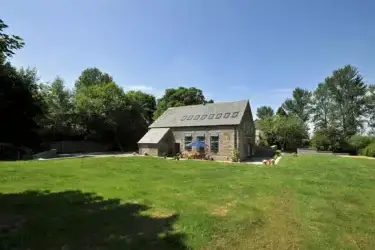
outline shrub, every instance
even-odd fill
[[[347,142],[351,147],[352,148],[357,151],[357,153],[361,152],[359,151],[365,148],[372,143],[375,142],[375,138],[370,136],[354,135],[353,136],[349,138]]]
[[[179,153],[177,153],[174,157],[175,160],[179,161],[180,160],[181,154]]]
[[[327,136],[323,133],[319,131],[316,131],[313,136],[311,142],[312,147],[320,151],[326,151],[330,149],[331,148],[331,144],[329,140],[328,136]]]
[[[373,142],[370,144],[365,148],[361,150],[361,154],[365,156],[371,157],[375,157],[375,142]]]
[[[239,160],[239,153],[238,149],[233,149],[232,156],[232,162],[238,162]]]
[[[274,158],[275,159],[279,157],[280,155],[281,157],[281,152],[279,151],[275,151]]]

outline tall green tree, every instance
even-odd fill
[[[22,48],[24,45],[23,40],[18,36],[6,34],[4,30],[8,27],[1,19],[0,22],[0,105],[0,115],[1,119],[0,128],[0,138],[1,142],[5,142],[17,145],[22,145],[30,147],[34,147],[38,142],[37,134],[36,133],[37,125],[34,118],[42,113],[40,104],[34,95],[37,88],[32,80],[26,77],[10,64],[6,59],[14,54],[16,50]]]
[[[107,73],[102,72],[101,70],[95,67],[91,68],[88,68],[84,70],[78,78],[75,84],[75,89],[78,90],[84,87],[88,87],[94,85],[113,82],[113,78]]]
[[[312,101],[313,105],[311,110],[312,112],[313,119],[312,120],[316,129],[320,129],[322,130],[326,129],[331,125],[334,120],[335,113],[333,109],[333,102],[331,98],[328,86],[326,83],[320,83],[317,88],[314,92]]]
[[[298,117],[293,115],[291,116],[275,116],[273,124],[273,132],[279,143],[282,149],[294,149],[304,144],[304,141],[308,139],[308,133],[305,123]]]
[[[370,129],[370,133],[374,135],[375,135],[375,84],[368,86],[368,93],[366,98],[366,104],[368,115],[368,125]]]
[[[264,119],[268,117],[272,117],[274,114],[274,113],[273,109],[269,106],[262,106],[257,109],[257,115],[258,119]]]
[[[293,92],[293,96],[291,99],[287,99],[283,104],[282,106],[285,111],[286,111],[288,115],[295,115],[299,117],[303,122],[307,122],[309,120],[310,112],[311,96],[311,92],[307,90],[299,88],[295,88]]]
[[[329,92],[330,98],[332,101],[332,109],[335,113],[335,126],[341,131],[343,138],[347,138],[356,133],[362,128],[364,122],[363,118],[366,113],[366,97],[367,87],[364,82],[362,77],[356,68],[350,65],[346,65],[345,67],[335,70],[332,75],[325,80]]]
[[[151,124],[153,120],[153,115],[156,109],[156,100],[154,96],[140,91],[128,91],[126,94],[127,98],[133,102],[133,105],[138,105],[141,112],[147,121],[148,124]]]
[[[57,77],[49,84],[41,84],[41,95],[43,96],[45,111],[45,115],[39,121],[42,128],[41,133],[44,139],[52,141],[66,139],[73,137],[79,134],[75,118],[75,113],[72,92],[66,88],[63,80],[61,77]]]
[[[23,145],[29,147],[34,147],[37,142],[37,133],[36,135],[37,126],[35,119],[38,115],[42,114],[42,110],[38,101],[34,97],[33,92],[34,86],[32,86],[27,82],[18,74],[17,70],[8,63],[0,65],[0,117],[2,117],[2,121],[0,124],[0,137],[2,142],[6,142],[18,145]]]
[[[304,141],[308,139],[308,134],[306,126],[297,116],[288,116],[276,115],[272,117],[267,117],[259,121],[259,125],[260,129],[266,137],[268,145],[278,145],[281,149],[292,148],[298,147],[303,145]]]
[[[122,88],[113,82],[108,83],[104,83],[86,87],[85,91],[80,91],[76,93],[76,107],[78,112],[82,118],[82,124],[85,126],[87,135],[92,138],[104,143],[111,144],[118,149],[123,150],[136,147],[136,143],[147,130],[147,123],[143,116],[141,111],[134,104],[125,94]]]
[[[202,90],[198,89],[194,87],[187,88],[183,87],[175,88],[166,89],[163,97],[158,100],[155,113],[154,114],[154,119],[156,119],[166,110],[171,107],[185,106],[189,105],[204,104],[210,102],[214,102],[211,100],[207,101],[204,96]]]

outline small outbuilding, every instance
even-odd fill
[[[138,143],[139,147],[139,153],[157,156],[172,155],[182,152],[192,150],[191,143],[195,141],[204,143],[206,152],[214,159],[223,160],[231,159],[234,151],[238,151],[239,160],[243,160],[253,156],[255,151],[255,128],[252,114],[249,102],[247,100],[228,102],[186,106],[169,108],[153,123],[149,126],[149,130]]]

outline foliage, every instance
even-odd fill
[[[300,118],[303,122],[307,122],[309,119],[310,114],[311,96],[312,95],[310,91],[299,88],[295,88],[293,92],[293,98],[290,99],[290,98],[285,101],[282,106],[285,111],[286,111],[288,115],[294,115]]]
[[[156,110],[154,114],[154,119],[156,119],[170,107],[177,107],[181,106],[201,104],[212,103],[212,100],[206,101],[204,96],[202,90],[198,89],[194,87],[187,88],[183,87],[175,88],[166,89],[163,97],[159,99],[156,106]]]
[[[6,62],[6,58],[13,56],[16,50],[22,48],[24,45],[23,40],[19,36],[6,34],[4,31],[8,26],[0,18],[0,102],[0,115],[1,119],[0,128],[0,138],[1,142],[10,143],[19,146],[24,145],[30,147],[34,147],[38,142],[37,134],[36,133],[37,125],[34,120],[37,115],[41,115],[42,111],[39,100],[35,97],[37,86],[33,80],[24,76],[23,72],[19,72],[8,62]]]
[[[37,120],[41,128],[40,133],[43,139],[49,141],[54,141],[67,139],[82,134],[82,129],[77,124],[77,118],[73,101],[73,94],[65,86],[63,79],[57,76],[51,84],[40,84],[40,94],[43,98],[45,115]]]
[[[353,149],[348,142],[349,138],[359,132],[363,127],[364,117],[369,110],[368,108],[369,98],[366,97],[367,87],[364,83],[362,78],[357,69],[350,65],[334,70],[331,76],[327,77],[324,82],[319,84],[317,88],[314,92],[311,111],[313,115],[313,121],[315,129],[319,131],[320,137],[324,136],[324,148],[330,148],[330,150],[347,151]],[[329,140],[329,146],[325,143]]]
[[[366,85],[364,84],[362,76],[359,74],[357,69],[352,66],[348,65],[334,71],[331,77],[326,78],[325,82],[329,91],[330,97],[332,101],[331,112],[335,112],[331,115],[334,117],[334,124],[341,132],[343,138],[346,138],[357,133],[362,126],[363,121],[362,118],[366,111],[366,100],[365,96],[367,89]]]
[[[111,76],[107,73],[103,73],[102,71],[97,68],[93,67],[95,68],[88,68],[83,71],[79,77],[75,84],[75,89],[78,90],[83,89],[81,88],[89,87],[94,85],[98,85],[104,83],[108,83],[113,82],[112,76]]]
[[[260,129],[264,134],[266,136],[268,145],[278,145],[280,148],[285,149],[287,148],[292,149],[297,147],[303,145],[305,139],[309,138],[308,137],[307,129],[305,125],[298,117],[294,116],[281,116],[277,115],[272,117],[266,118],[260,121],[259,122]]]
[[[362,149],[366,148],[368,145],[375,141],[375,138],[370,136],[357,135],[353,135],[348,139],[348,143],[352,149],[358,152]]]
[[[276,115],[286,117],[287,115],[287,114],[282,106],[280,106],[277,111],[276,114]]]
[[[4,33],[4,30],[9,27],[7,26],[1,18],[0,20],[0,64],[6,63],[5,62],[6,57],[11,57],[13,56],[15,52],[13,51],[20,49],[24,46],[24,43],[22,38],[16,35],[11,35]]]
[[[274,113],[273,109],[269,106],[262,106],[257,109],[257,115],[258,119],[264,119],[268,117],[272,117],[274,114]]]
[[[234,148],[232,152],[232,162],[239,162],[240,158],[239,160],[239,150],[236,148]]]
[[[153,121],[153,115],[156,109],[156,101],[154,96],[140,91],[130,91],[126,93],[126,96],[130,99],[133,104],[137,104],[142,111],[144,118],[147,122],[150,125]]]
[[[282,149],[293,149],[298,147],[304,143],[304,139],[308,138],[307,128],[303,122],[299,117],[293,116],[283,117],[285,116],[276,116],[274,120],[273,129],[275,135]]]
[[[318,130],[317,132],[316,130],[311,140],[312,147],[320,151],[328,151],[332,149],[331,142],[328,137],[327,134],[322,131]]]
[[[320,83],[317,88],[314,92],[312,101],[313,105],[312,109],[311,109],[313,116],[312,122],[313,120],[315,127],[315,129],[320,129],[324,130],[328,128],[333,122],[334,124],[334,114],[332,111],[332,102],[327,84],[321,83]]]
[[[141,111],[137,109],[139,106],[133,106],[132,100],[127,97],[122,89],[118,85],[112,82],[88,86],[82,91],[77,92],[75,98],[77,112],[82,116],[85,129],[89,135],[97,140],[108,143],[113,143],[119,149],[124,150],[125,146],[136,145],[136,143],[147,130],[147,124],[141,115]]]
[[[42,110],[39,102],[34,97],[34,92],[37,87],[35,84],[25,80],[19,72],[8,63],[0,64],[0,117],[2,117],[2,121],[0,124],[0,137],[2,142],[7,142],[16,145],[24,145],[30,147],[34,147],[38,142],[38,138],[36,133],[37,125],[34,119],[37,116],[42,114]]]
[[[375,157],[375,142],[373,142],[367,146],[362,150],[361,149],[361,154],[365,156],[371,157]]]
[[[373,84],[368,86],[368,94],[366,98],[366,105],[368,116],[368,124],[370,129],[370,133],[374,135],[375,137],[375,84]]]

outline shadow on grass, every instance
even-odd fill
[[[0,194],[0,249],[62,249],[66,250],[77,249],[189,249],[183,242],[185,235],[173,233],[172,224],[178,219],[178,215],[160,218],[156,218],[140,213],[150,208],[146,205],[129,203],[123,204],[117,199],[105,199],[93,193],[83,193],[79,191],[68,191],[55,193],[35,191],[28,191],[23,193],[5,194]]]

